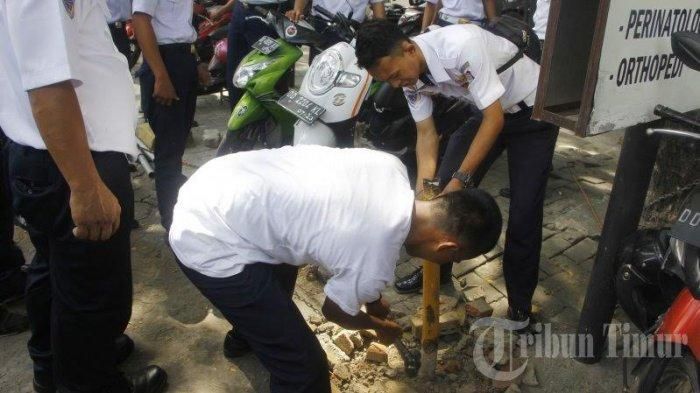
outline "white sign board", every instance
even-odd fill
[[[627,127],[658,119],[653,113],[654,106],[661,104],[682,112],[700,108],[700,73],[687,68],[671,52],[671,34],[677,31],[691,31],[700,32],[700,0],[614,0],[610,2],[591,117],[588,129],[590,135]]]

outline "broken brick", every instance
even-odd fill
[[[481,297],[471,302],[468,302],[465,307],[467,315],[474,317],[490,317],[493,313],[493,308],[486,302],[485,298]]]
[[[388,359],[387,347],[379,343],[373,342],[368,348],[366,354],[366,361],[377,363],[387,363]]]
[[[346,331],[342,331],[336,335],[333,339],[334,344],[343,351],[346,355],[351,356],[355,348],[355,347],[352,341],[348,332]]]

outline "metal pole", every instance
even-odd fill
[[[439,318],[440,314],[439,303],[440,275],[440,266],[434,263],[427,261],[423,261],[422,303],[423,307],[421,341],[421,359],[419,372],[419,376],[424,379],[430,380],[434,378],[437,364],[437,355],[439,332]],[[429,200],[435,197],[440,193],[439,182],[437,179],[429,180],[424,180],[423,193],[418,197],[423,200]]]
[[[437,355],[439,331],[439,294],[440,266],[434,263],[427,261],[423,261],[423,305],[421,347],[421,357],[420,378],[431,379],[434,377],[437,364]]]
[[[659,145],[659,137],[654,135],[650,136],[645,133],[648,124],[631,127],[626,130],[599,244],[579,322],[578,337],[586,337],[585,341],[577,340],[577,360],[588,364],[597,363],[602,357],[607,337],[607,326],[610,322],[617,302],[614,284],[614,280],[617,268],[616,258],[622,241],[637,229],[642,212]],[[592,347],[593,353],[587,353],[588,346]]]

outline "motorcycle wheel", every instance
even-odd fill
[[[270,118],[267,118],[250,124],[238,131],[233,132],[228,131],[217,149],[216,157],[238,152],[262,149],[268,149],[277,148],[291,144],[291,137],[285,136],[280,126]]]
[[[656,358],[652,360],[643,374],[638,379],[638,384],[633,391],[639,393],[691,393],[700,392],[700,366],[689,352],[685,351],[683,357],[665,358]]]

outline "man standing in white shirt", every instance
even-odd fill
[[[537,283],[542,234],[542,219],[545,190],[558,131],[553,125],[531,119],[539,72],[539,65],[519,52],[515,44],[472,24],[464,24],[445,27],[409,39],[394,25],[380,21],[370,21],[362,25],[357,38],[356,51],[359,65],[367,69],[374,78],[388,82],[395,87],[403,87],[418,132],[416,150],[418,167],[417,192],[421,188],[423,180],[437,176],[445,192],[478,185],[485,173],[502,151],[507,150],[511,195],[503,263],[503,268],[509,304],[508,317],[513,320],[534,322],[531,316],[531,302]],[[482,113],[470,119],[450,137],[442,161],[438,163],[439,136],[434,123],[432,99],[433,93],[470,100]],[[417,271],[395,285],[400,292],[413,292],[420,289],[423,274]],[[444,282],[450,278],[450,264],[445,264],[441,272]]]
[[[341,37],[332,30],[328,28],[329,21],[326,16],[322,15],[313,8],[315,6],[320,6],[333,15],[341,14],[358,23],[365,21],[367,8],[370,5],[374,19],[384,19],[386,14],[383,0],[311,0],[311,22],[315,29],[322,34],[325,40],[322,46],[327,47],[342,41]],[[287,17],[296,22],[302,17],[307,6],[308,0],[295,0],[293,9],[287,12]],[[318,48],[312,47],[309,53],[309,65],[313,59],[319,52]]]
[[[496,2],[496,0],[427,0],[423,18],[422,31],[426,31],[431,24],[436,24],[443,27],[455,24],[472,23],[482,26],[488,22],[496,20],[498,16]]]
[[[389,306],[380,293],[394,278],[394,270],[402,245],[410,255],[440,263],[481,255],[494,246],[500,234],[501,216],[493,198],[479,190],[460,190],[429,201],[416,201],[405,168],[397,158],[385,153],[363,149],[337,149],[310,145],[237,153],[214,159],[200,168],[180,190],[169,240],[185,274],[235,327],[226,337],[225,354],[234,358],[252,350],[271,374],[270,392],[330,393],[327,359],[319,343],[292,300],[298,266],[308,263],[322,267],[333,274],[323,289],[326,295],[322,310],[326,318],[348,329],[374,329],[384,344],[393,343],[402,333],[400,326],[388,319]]]
[[[126,29],[126,23],[131,17],[131,0],[107,0],[108,15],[107,20],[112,39],[118,51],[126,57],[129,58],[130,54],[130,44],[128,35]]]
[[[186,179],[182,172],[182,160],[187,140],[194,118],[198,78],[197,63],[191,47],[196,38],[196,33],[192,25],[193,0],[134,0],[132,20],[135,34],[145,60],[139,73],[144,115],[155,135],[154,146],[155,184],[161,223],[165,229],[169,229],[172,218],[172,210],[176,200],[179,188]]]
[[[8,148],[8,171],[15,213],[25,220],[36,254],[29,269],[26,302],[31,331],[28,347],[34,366],[34,391],[39,392],[162,392],[167,379],[164,371],[153,365],[129,380],[116,367],[121,358],[116,344],[130,319],[132,298],[129,221],[133,208],[133,193],[126,154],[136,155],[134,95],[126,60],[115,50],[107,28],[104,2],[91,0],[59,1],[31,0],[24,1],[0,0],[0,125],[11,141]]]
[[[536,8],[533,17],[533,29],[540,41],[542,49],[544,46],[544,41],[546,37],[546,33],[548,21],[550,6],[550,0],[537,0],[536,4]]]

